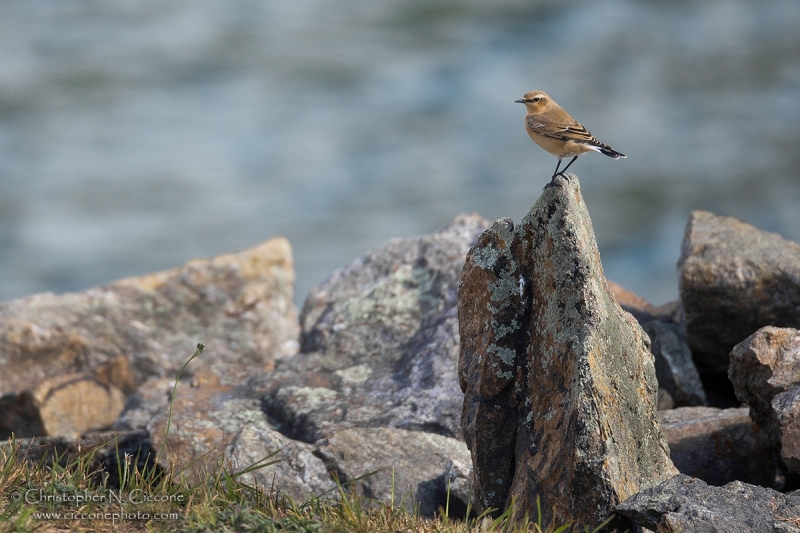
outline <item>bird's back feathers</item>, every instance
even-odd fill
[[[571,141],[575,143],[586,145],[590,149],[604,154],[615,159],[624,158],[627,156],[616,151],[606,144],[599,141],[583,126],[572,118],[565,112],[559,109],[565,116],[560,118],[573,122],[570,124],[558,123],[550,121],[543,115],[529,115],[526,119],[526,124],[533,133],[554,139],[566,142]]]

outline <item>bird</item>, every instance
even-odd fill
[[[624,154],[597,140],[587,129],[574,119],[551,98],[545,93],[541,91],[530,91],[514,103],[524,103],[527,110],[525,121],[527,131],[532,140],[543,149],[557,157],[558,161],[555,171],[550,181],[545,188],[552,185],[556,176],[563,175],[581,154],[591,151],[599,152],[614,159],[627,158]],[[572,157],[571,161],[559,173],[559,168],[564,157]]]

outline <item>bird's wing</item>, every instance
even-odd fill
[[[534,116],[531,116],[526,119],[527,126],[534,132],[540,135],[566,141],[572,141],[594,145],[601,145],[587,129],[577,122],[570,125],[558,124],[550,122],[544,121]]]

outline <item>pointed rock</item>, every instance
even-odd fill
[[[591,224],[576,176],[558,177],[514,231],[509,221],[498,221],[469,253],[459,296],[462,350],[459,370],[465,401],[462,429],[471,449],[480,508],[484,509],[502,502],[507,507],[514,499],[516,510],[536,516],[538,496],[546,521],[593,527],[612,514],[617,504],[638,491],[657,484],[678,472],[669,460],[669,451],[656,414],[657,382],[647,337],[635,319],[618,306],[605,280]],[[625,529],[628,521],[620,519],[610,527]]]

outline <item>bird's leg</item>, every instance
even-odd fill
[[[567,170],[575,161],[578,157],[579,156],[574,156],[573,158],[559,174],[563,176],[564,174]]]
[[[558,175],[558,170],[562,161],[562,157],[558,157],[557,165],[552,177],[551,178],[551,179]]]
[[[562,157],[558,157],[558,160],[556,168],[553,174],[549,183],[545,185],[544,189],[548,188],[553,185],[555,177],[559,174],[558,170],[560,165],[562,161]]]

